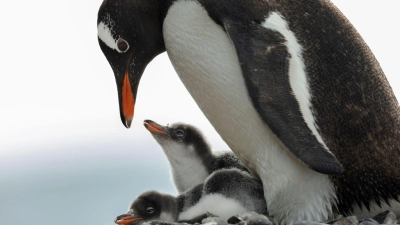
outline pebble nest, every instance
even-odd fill
[[[334,225],[367,225],[390,224],[400,224],[400,222],[392,211],[385,211],[371,218],[366,219],[362,220],[358,220],[356,216],[350,216],[346,217],[340,216],[338,218],[321,223],[309,221],[299,221],[292,224],[295,225]],[[211,215],[207,218],[203,219],[201,223],[196,223],[193,225],[198,225],[202,224],[209,225],[229,225],[233,224],[240,225],[274,225],[273,218],[268,218],[267,216],[263,215],[253,212],[249,212],[241,214],[232,217],[226,221],[218,217]],[[148,222],[143,222],[139,225],[186,225],[189,223],[171,223],[160,221],[146,221]]]

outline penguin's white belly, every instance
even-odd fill
[[[205,10],[195,1],[178,0],[170,9],[164,21],[164,38],[168,54],[181,80],[202,111],[223,139],[252,172],[257,174],[262,179],[269,212],[279,221],[289,224],[297,220],[307,220],[322,221],[326,219],[331,212],[331,203],[336,198],[333,185],[327,176],[310,170],[291,155],[264,123],[254,108],[248,95],[235,49],[227,34],[210,18]]]

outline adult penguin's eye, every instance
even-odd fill
[[[121,38],[120,37],[117,41],[117,46],[119,51],[122,53],[126,52],[129,48],[129,46],[128,42]]]

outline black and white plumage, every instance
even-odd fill
[[[226,0],[147,0],[105,0],[99,11],[98,24],[100,46],[114,70],[121,101],[124,77],[129,77],[133,98],[135,98],[138,84],[145,66],[158,54],[166,50],[180,78],[202,111],[227,144],[252,173],[258,175],[262,181],[270,214],[279,222],[289,224],[297,220],[323,221],[337,213],[348,215],[352,213],[361,218],[389,209],[400,215],[399,197],[400,193],[400,130],[400,117],[398,103],[378,63],[370,50],[358,33],[341,12],[329,0],[311,0],[307,1],[273,0],[236,1]],[[126,52],[115,50],[116,43],[123,43],[117,38],[123,38],[131,45]],[[121,110],[121,120],[127,125],[125,115],[129,110]]]
[[[136,198],[131,204],[127,213],[117,217],[115,222],[121,225],[130,224],[138,220],[147,221],[160,220],[166,222],[190,222],[192,223],[199,222],[209,213],[220,217],[226,220],[236,214],[250,211],[254,211],[261,214],[267,215],[266,205],[263,194],[263,190],[261,182],[247,173],[236,168],[230,169],[222,169],[214,172],[205,180],[204,184],[200,184],[182,193],[176,197],[154,191],[145,192]]]
[[[175,185],[180,194],[181,193],[199,184],[204,183],[205,179],[213,172],[217,170],[231,168],[237,168],[243,171],[247,171],[247,170],[237,157],[231,152],[221,152],[213,153],[203,134],[195,127],[191,125],[183,123],[175,123],[168,126],[163,126],[151,120],[145,120],[144,125],[151,133],[155,140],[159,143],[168,159],[171,169],[171,174]]]

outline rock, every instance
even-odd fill
[[[381,213],[373,217],[373,219],[377,221],[380,224],[396,224],[398,222],[397,219],[396,215],[391,211],[389,210],[386,211]]]
[[[209,217],[208,217],[204,219],[203,219],[201,223],[204,224],[208,223],[223,224],[228,224],[228,222],[223,219],[219,217],[213,216]]]
[[[298,221],[292,224],[295,225],[326,225],[325,223],[321,223],[309,221]]]
[[[376,215],[371,219],[373,219],[379,223],[379,224],[383,224],[383,220],[384,221],[386,217],[389,212],[389,210],[388,210],[386,211],[385,211]]]
[[[174,224],[162,221],[157,221],[157,220],[155,221],[149,221],[143,222],[139,225],[172,225]]]
[[[358,225],[359,223],[356,216],[348,216],[350,217],[341,218],[337,220],[337,221],[332,224],[334,225]]]
[[[230,224],[237,224],[242,221],[238,216],[231,216],[233,217],[229,218],[227,222]]]
[[[240,214],[236,216],[231,217],[227,222],[230,224],[245,225],[273,225],[273,224],[266,216],[259,214],[255,212],[245,212],[247,213]]]
[[[343,217],[344,216],[340,215],[335,219],[333,219],[325,222],[325,224],[333,224],[339,220],[343,218]]]
[[[369,219],[366,219],[360,222],[359,225],[379,225],[379,223],[375,220],[371,218],[367,218]]]
[[[138,223],[132,224],[128,224],[131,225],[191,225],[191,224],[183,222],[184,223],[173,222],[171,223],[158,220],[154,220],[152,221],[142,221],[141,223],[137,224]],[[196,224],[192,224],[195,225],[201,225],[198,223],[194,223]]]
[[[298,221],[292,224],[295,225],[380,225],[389,225],[400,224],[400,219],[398,220],[395,213],[388,210],[377,215],[372,218],[365,219],[359,222],[356,216],[351,216],[347,217],[339,216],[335,219],[321,223],[310,221]],[[247,212],[233,216],[227,220],[227,221],[217,216],[208,213],[203,215],[208,217],[201,220],[201,224],[196,222],[193,225],[254,225],[273,225],[273,223],[267,216],[253,212]],[[191,225],[188,223],[170,223],[162,221],[149,221],[131,225]]]
[[[210,222],[200,224],[202,225],[229,225],[225,222],[226,223],[218,223],[214,221]]]
[[[396,214],[394,212],[390,211],[389,212],[386,217],[383,223],[384,224],[397,224],[398,221],[397,220]]]

